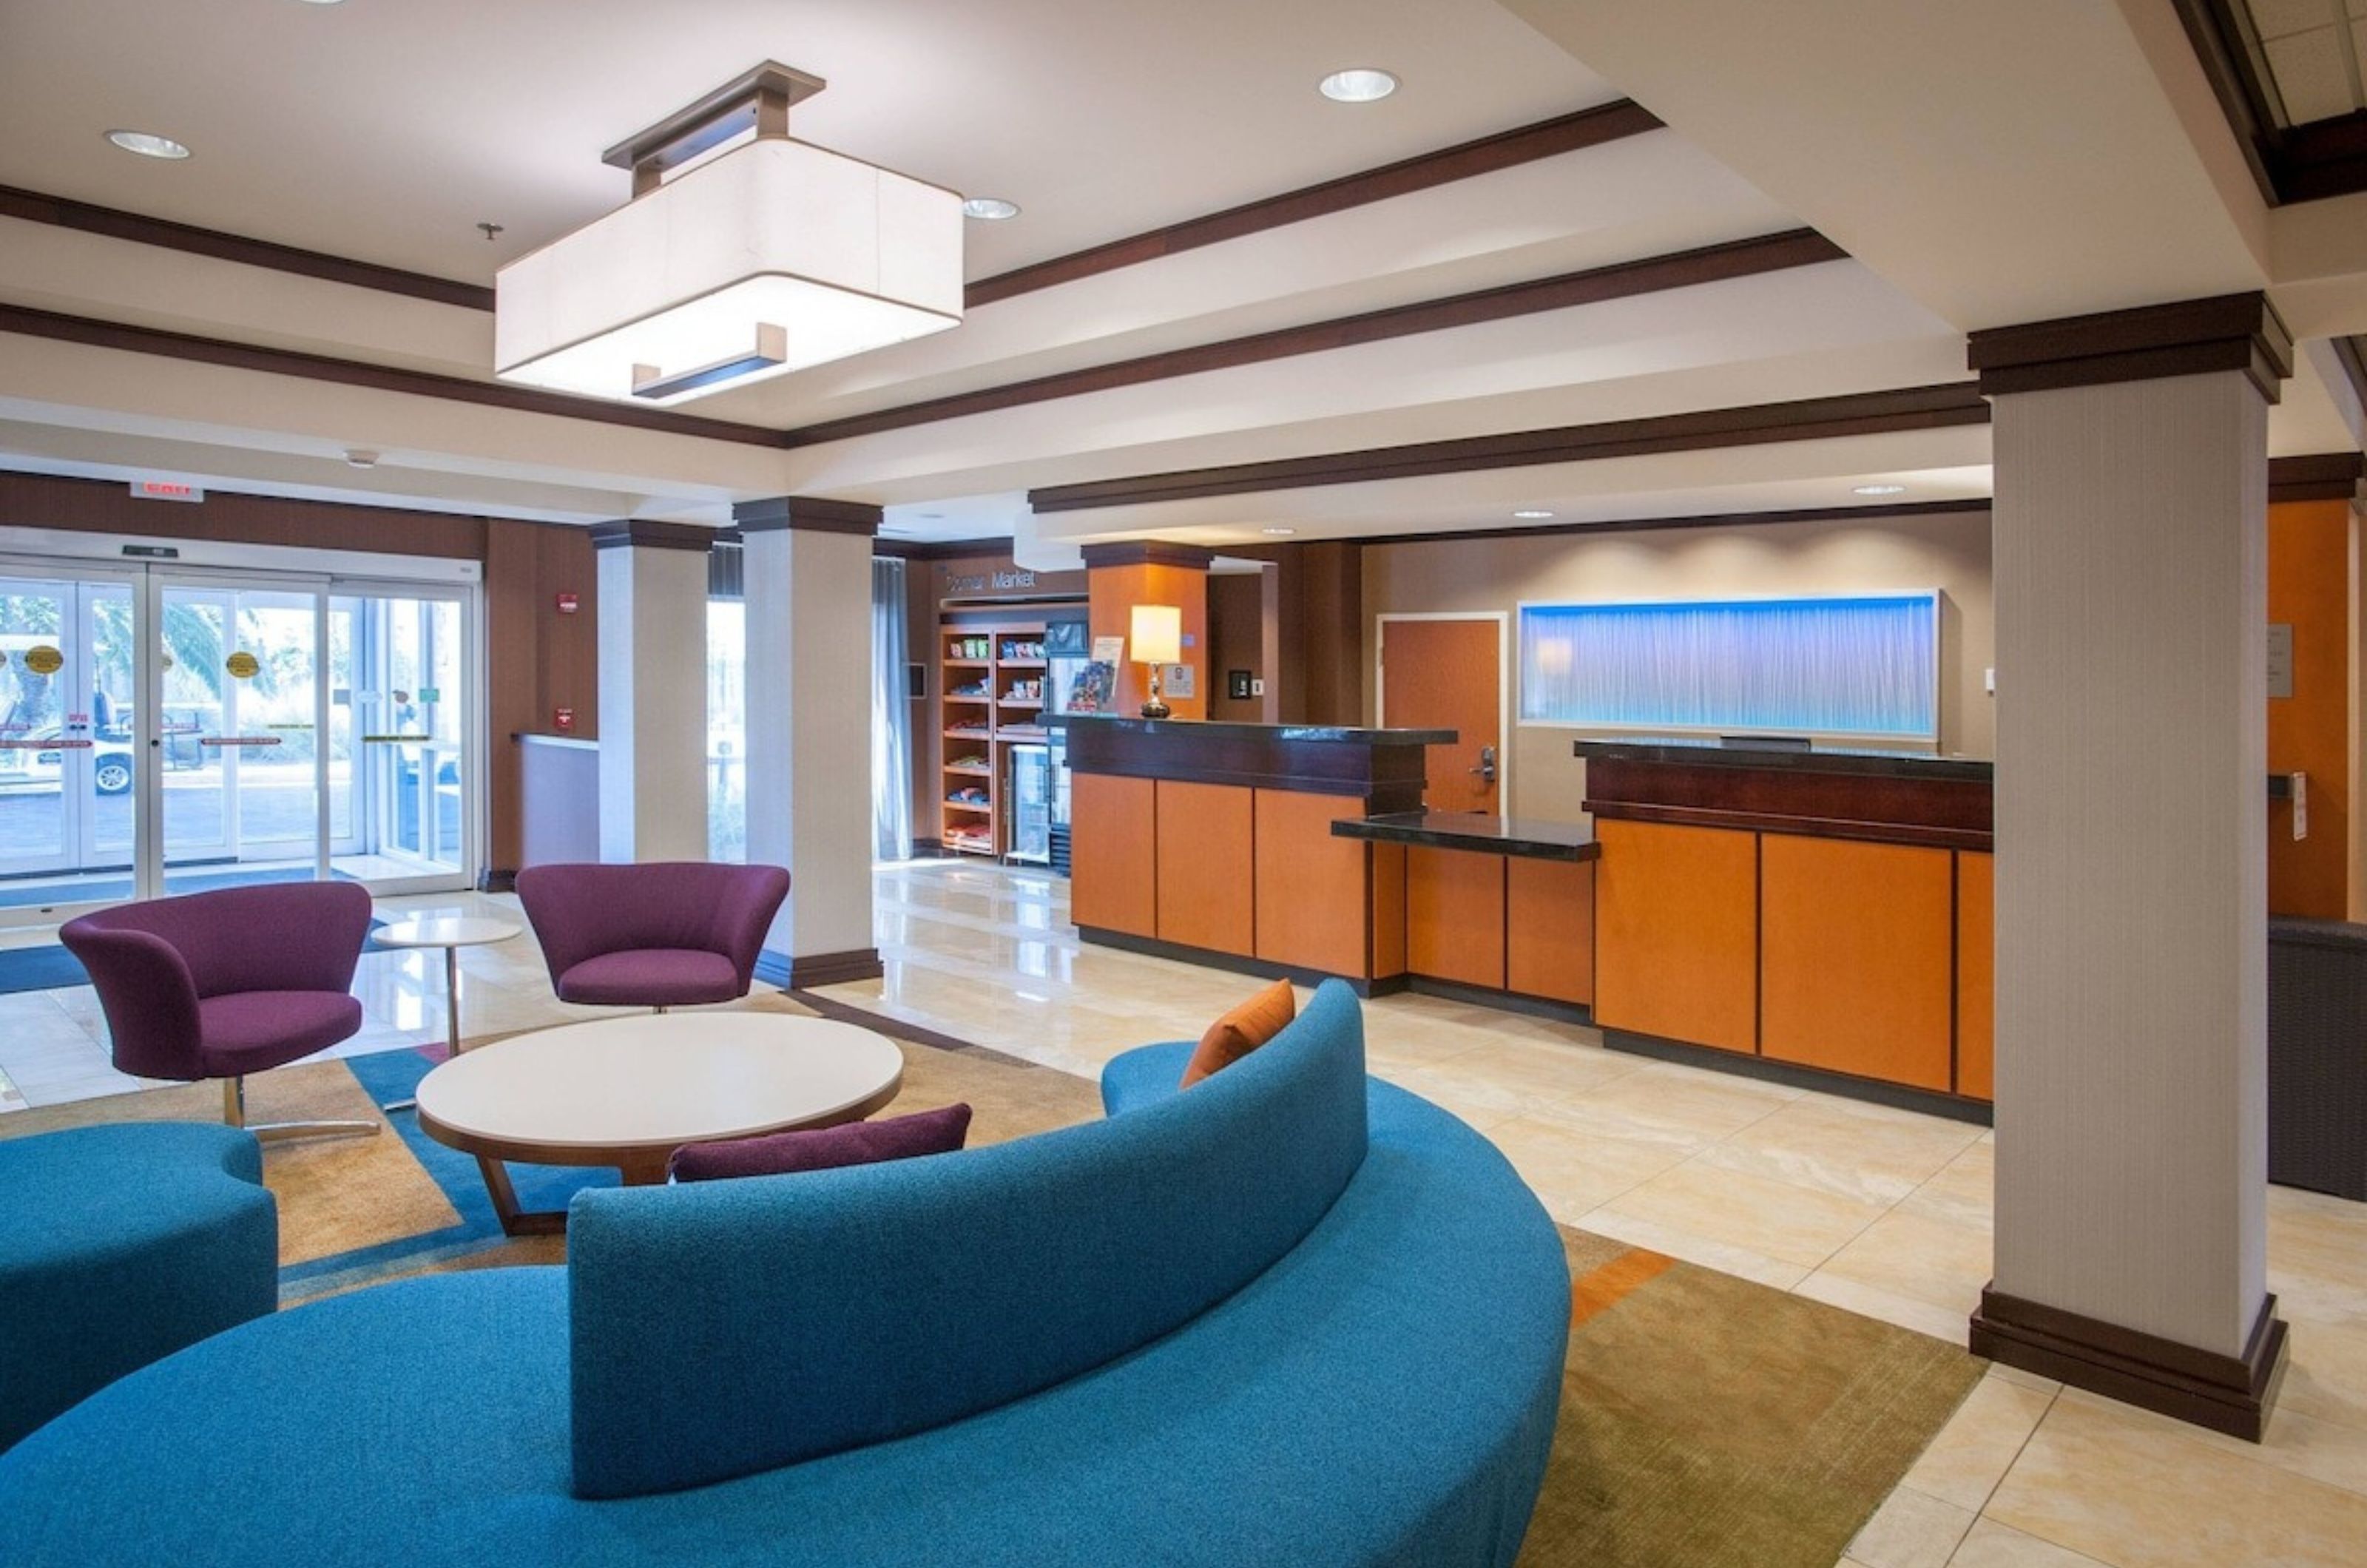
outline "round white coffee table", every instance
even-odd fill
[[[551,1028],[509,1038],[454,1057],[429,1071],[416,1090],[419,1124],[431,1137],[477,1156],[497,1213],[509,1235],[562,1232],[564,1213],[521,1213],[503,1161],[617,1168],[628,1185],[663,1182],[671,1152],[684,1145],[857,1121],[892,1101],[900,1088],[903,1057],[893,1041],[846,1023],[765,1013],[705,1012],[624,1017]]]
[[[447,1021],[447,1048],[455,1057],[462,1051],[458,973],[458,952],[460,947],[489,944],[510,940],[520,934],[520,926],[501,920],[476,917],[425,917],[395,921],[373,931],[372,939],[379,947],[390,949],[444,949]],[[414,1108],[415,1100],[400,1100],[379,1108],[388,1112]]]

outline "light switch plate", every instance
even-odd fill
[[[1253,697],[1263,696],[1265,693],[1265,682],[1261,678],[1253,678],[1251,683],[1251,691]]]

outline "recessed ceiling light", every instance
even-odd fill
[[[1016,204],[1005,199],[987,197],[980,197],[966,199],[961,207],[964,216],[970,219],[992,221],[1007,220],[1018,215],[1021,209]]]
[[[175,161],[187,159],[192,154],[187,146],[167,137],[142,131],[119,129],[106,131],[107,139],[119,148],[136,154],[157,159]]]
[[[1398,78],[1388,72],[1374,68],[1351,68],[1324,76],[1318,88],[1327,98],[1344,103],[1364,103],[1376,101],[1391,95],[1399,86]]]
[[[343,3],[343,0],[304,0],[304,3],[319,6],[330,6]]]
[[[1853,487],[1853,493],[1863,496],[1886,496],[1904,493],[1907,487],[1901,484],[1890,483],[1874,483]]]
[[[344,459],[348,466],[359,469],[367,469],[374,468],[379,460],[379,454],[373,450],[354,448],[345,450]],[[334,0],[313,0],[313,3],[334,3]]]
[[[943,520],[945,514],[938,512],[917,513],[919,519],[930,521]]]
[[[1266,536],[1285,536],[1295,535],[1297,530],[1291,527],[1282,526],[1269,526],[1262,528],[1261,532]]]
[[[1512,514],[1517,520],[1542,520],[1553,518],[1555,514],[1551,510],[1533,509],[1515,510]]]

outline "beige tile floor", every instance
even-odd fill
[[[1449,1107],[1497,1141],[1560,1221],[1958,1342],[1989,1269],[1992,1136],[1976,1127],[1607,1052],[1592,1030],[1410,995],[1367,1005],[1368,1048],[1375,1070]],[[2271,1189],[2271,1283],[2292,1326],[2293,1361],[2266,1444],[2244,1445],[2003,1369],[1991,1372],[1852,1546],[1841,1567],[2367,1563],[2367,1205]],[[1252,983],[1234,975],[1080,944],[1066,919],[1066,883],[1043,874],[938,861],[881,870],[876,882],[884,980],[832,987],[826,995],[1082,1075],[1132,1044],[1194,1035]],[[138,1087],[108,1067],[95,997],[84,987],[0,998],[0,1111]],[[472,1035],[600,1015],[555,1001],[530,939],[463,952],[463,1031]],[[440,1038],[445,1021],[440,954],[366,954],[357,985],[369,1021],[344,1055]],[[457,895],[384,901],[383,908],[516,916],[514,899]]]

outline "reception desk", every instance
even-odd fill
[[[1069,720],[1072,794],[1072,916],[1084,941],[1304,981],[1336,975],[1370,996],[1410,988],[1594,1022],[1611,1047],[1798,1082],[1981,1120],[1991,1092],[1991,763],[1908,753],[1741,748],[1684,741],[1581,741],[1591,826],[1423,810],[1425,747],[1452,739],[1445,731],[1322,728],[1076,716]]]
[[[1714,1065],[1762,1066],[1772,1076],[1843,1075],[1837,1086],[1978,1119],[1991,1095],[1991,764],[1986,761],[1870,751],[1726,748],[1711,743],[1578,741],[1598,843],[1594,1018],[1608,1045]]]
[[[1403,846],[1334,837],[1332,823],[1421,807],[1427,746],[1453,741],[1453,731],[1277,726],[1070,716],[1066,720],[1071,785],[1071,914],[1082,940],[1297,978],[1343,976],[1365,993],[1390,988],[1405,972],[1405,851]]]

